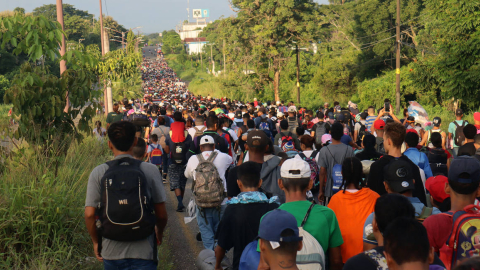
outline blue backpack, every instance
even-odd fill
[[[327,146],[326,148],[332,157],[334,161],[334,165],[331,174],[333,182],[332,184],[333,194],[337,193],[341,188],[343,184],[342,165],[343,161],[345,158],[348,151],[348,145],[345,151],[345,153],[344,157],[340,163],[336,161],[334,156],[331,152]]]
[[[239,270],[257,270],[260,260],[260,252],[257,251],[258,241],[259,240],[255,240],[251,242],[245,247],[241,256],[239,266]]]
[[[162,151],[160,147],[160,145],[157,145],[151,152],[150,162],[155,165],[157,165],[157,166],[162,164]]]

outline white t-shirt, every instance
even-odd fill
[[[104,134],[106,134],[106,129],[105,129],[102,127],[100,128],[101,130],[100,134],[97,129],[98,128],[94,128],[93,133],[97,138],[98,139],[100,140],[104,138],[105,137]]]
[[[225,127],[223,127],[223,130],[228,131],[228,132],[233,140],[232,144],[233,143],[236,142],[238,139],[238,137],[234,130],[230,129],[228,129]]]
[[[232,157],[217,150],[214,150],[217,152],[217,156],[213,162],[217,169],[221,179],[222,179],[224,185],[225,191],[227,191],[225,173],[230,166],[232,162]],[[190,178],[196,179],[195,171],[199,163],[198,156],[194,155],[189,158],[186,166],[185,173],[185,177]],[[213,151],[205,151],[201,153],[206,161],[209,158],[212,152]]]

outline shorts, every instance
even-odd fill
[[[185,190],[187,179],[185,176],[185,173],[186,165],[170,164],[168,168],[168,173],[167,177],[170,184],[170,190],[172,191],[176,189],[178,189]]]

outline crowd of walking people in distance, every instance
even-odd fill
[[[97,259],[103,261],[105,269],[157,269],[157,246],[162,243],[163,233],[168,220],[165,206],[168,189],[176,195],[175,210],[196,219],[204,249],[199,264],[190,269],[333,269],[410,269],[480,269],[480,189],[480,112],[474,113],[474,123],[466,122],[461,108],[454,111],[456,121],[442,124],[442,119],[435,117],[428,123],[421,123],[405,110],[403,120],[396,116],[388,98],[382,108],[360,108],[355,104],[325,103],[323,107],[312,110],[300,107],[293,102],[253,100],[242,101],[219,97],[193,95],[160,55],[156,60],[144,60],[142,67],[145,95],[142,100],[122,100],[114,105],[114,111],[107,116],[107,130],[97,123],[96,136],[108,136],[108,145],[116,158],[95,168],[89,176],[85,207],[85,219]],[[193,201],[184,201],[185,191],[189,180],[192,184]],[[233,253],[233,261],[228,263],[227,253]]]

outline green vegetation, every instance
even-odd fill
[[[211,79],[204,75],[193,76],[191,87],[200,94],[213,90],[212,95],[229,97],[254,96],[262,100],[296,100],[296,57],[295,46],[297,41],[300,48],[300,69],[301,105],[316,109],[324,101],[337,100],[344,103],[350,100],[361,103],[362,107],[373,104],[379,107],[386,97],[395,98],[395,50],[396,2],[388,0],[331,0],[332,5],[316,5],[312,0],[287,0],[277,7],[273,0],[255,1],[234,0],[232,7],[238,11],[236,17],[223,18],[208,25],[201,34],[213,46],[205,46],[202,56],[205,68],[211,66],[209,62],[212,54],[217,71],[225,69],[228,73]],[[453,101],[460,101],[464,110],[477,110],[480,105],[479,89],[480,81],[480,22],[477,17],[480,11],[480,1],[448,0],[440,3],[436,0],[401,1],[401,105],[405,107],[408,101],[415,100],[428,107],[440,106],[451,110]],[[189,66],[188,60],[177,59],[178,65]],[[291,9],[296,11],[291,20],[286,20]],[[253,71],[252,75],[245,75],[245,70]],[[270,12],[275,6],[275,13]],[[198,62],[199,56],[193,61]]]

